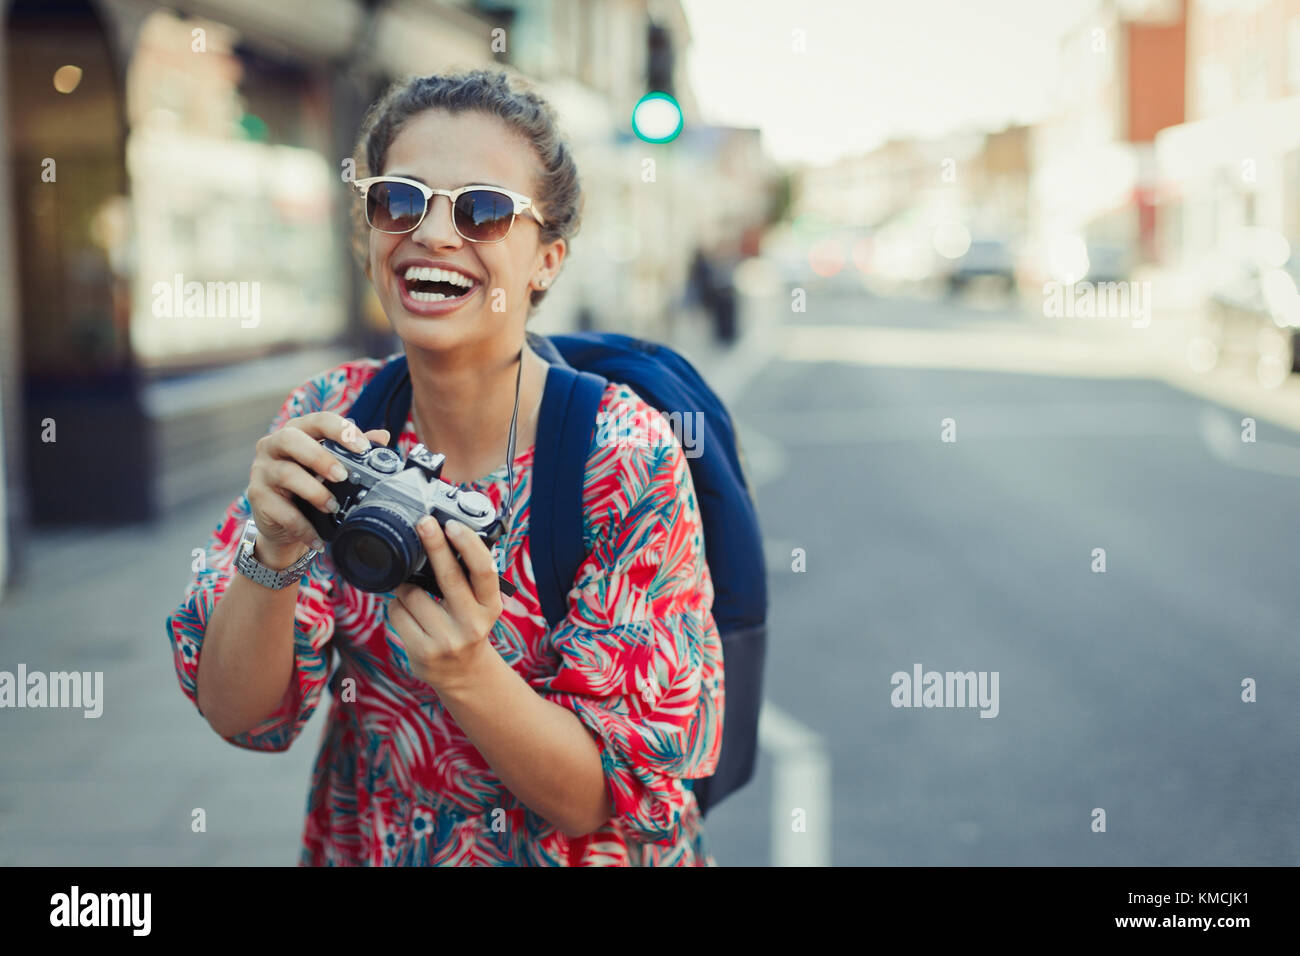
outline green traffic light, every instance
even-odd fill
[[[643,141],[656,144],[670,142],[679,135],[684,125],[684,117],[680,106],[672,96],[663,92],[651,92],[642,97],[635,106],[632,112],[631,123],[634,134]]]

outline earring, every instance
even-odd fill
[[[547,279],[539,279],[539,287],[543,289],[547,287],[548,283]]]

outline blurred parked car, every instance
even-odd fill
[[[1087,252],[1088,262],[1087,272],[1085,278],[1091,282],[1114,282],[1127,281],[1132,271],[1133,263],[1133,254],[1130,245],[1114,242],[1087,242],[1085,247]]]
[[[953,262],[947,273],[948,292],[958,294],[974,281],[981,279],[993,279],[1009,293],[1015,288],[1015,256],[1009,242],[999,238],[976,238],[971,240],[968,250]]]
[[[1210,295],[1208,314],[1211,335],[1221,364],[1233,358],[1242,358],[1255,364],[1261,381],[1300,370],[1300,291],[1300,255],[1290,254],[1280,266],[1247,255],[1231,261],[1218,278]]]

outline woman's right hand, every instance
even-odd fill
[[[346,470],[319,442],[327,437],[356,452],[365,452],[373,443],[388,444],[389,432],[384,429],[374,429],[362,435],[354,423],[333,412],[317,412],[288,420],[282,428],[259,439],[246,493],[258,531],[254,557],[272,569],[290,565],[310,547],[324,550],[318,534],[291,500],[295,494],[325,513],[337,511],[337,502],[317,475],[336,480],[346,479]]]

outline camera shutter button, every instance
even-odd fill
[[[479,518],[487,516],[492,510],[491,501],[482,493],[470,491],[460,494],[456,499],[456,503],[462,512],[472,517]]]

